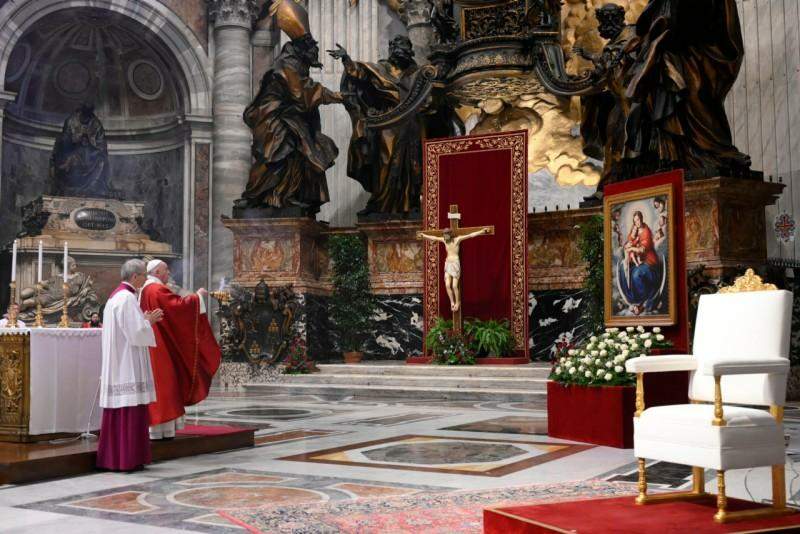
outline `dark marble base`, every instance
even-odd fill
[[[556,343],[564,342],[576,344],[590,334],[583,316],[585,305],[583,290],[546,290],[529,293],[530,333],[529,346],[531,360],[548,361],[552,356]],[[364,349],[366,359],[391,360],[403,360],[412,355],[421,353],[423,346],[421,295],[398,295],[394,296],[378,296],[378,304]],[[341,361],[341,351],[336,330],[330,320],[328,309],[328,297],[308,294],[304,296],[304,304],[301,312],[297,314],[295,320],[302,323],[309,349],[309,355],[316,361]]]
[[[387,296],[377,296],[377,308],[372,317],[372,325],[368,333],[364,350],[366,359],[393,360],[403,360],[410,354],[420,353],[422,349],[422,301],[420,295],[407,295]],[[336,361],[341,359],[341,350],[338,334],[330,319],[328,308],[328,297],[309,294],[305,296],[304,316],[309,354],[316,361]]]
[[[553,356],[557,342],[575,345],[591,333],[588,325],[583,317],[585,306],[585,290],[554,290],[534,291],[529,293],[529,328],[530,336],[529,343],[531,360],[548,361]]]

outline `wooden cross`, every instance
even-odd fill
[[[454,204],[449,206],[448,220],[449,218],[449,228],[443,229],[426,230],[417,234],[418,239],[425,239],[442,242],[444,234],[447,231],[454,239],[467,236],[473,233],[472,237],[477,237],[478,233],[482,233],[486,235],[494,235],[494,226],[486,226],[470,227],[460,228],[459,223],[461,216],[459,212],[458,205]],[[460,334],[463,329],[462,311],[463,305],[459,301],[459,308],[452,312],[453,318],[453,328],[456,333]],[[455,281],[453,290],[458,296],[460,301],[460,275]],[[463,239],[453,244],[443,243],[450,254],[450,247],[454,246],[456,255],[459,250],[458,245]]]

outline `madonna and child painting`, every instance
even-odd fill
[[[666,185],[610,196],[604,200],[605,240],[605,321],[608,326],[633,325],[673,325],[676,319],[674,250],[673,201],[672,186]]]

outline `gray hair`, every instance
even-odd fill
[[[122,281],[130,281],[133,275],[138,274],[146,274],[146,264],[143,260],[139,259],[128,259],[122,266],[120,272]]]

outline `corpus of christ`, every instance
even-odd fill
[[[0,0],[0,510],[0,532],[163,532],[454,533],[567,532],[596,533],[771,532],[800,530],[800,420],[800,241],[795,239],[800,206],[800,57],[795,0]]]

